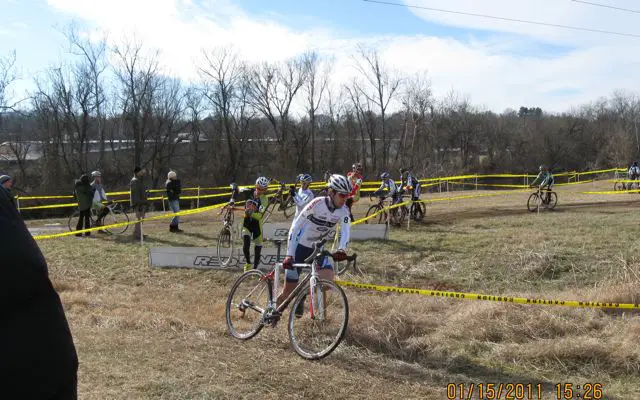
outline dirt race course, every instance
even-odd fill
[[[183,234],[168,233],[168,220],[146,224],[145,231],[149,236],[143,246],[131,241],[131,230],[121,237],[98,235],[90,239],[71,237],[38,241],[49,263],[50,275],[63,300],[80,357],[79,396],[83,399],[393,398],[447,399],[447,384],[457,384],[457,395],[481,383],[532,383],[533,398],[556,399],[556,384],[573,383],[575,393],[584,394],[584,384],[602,384],[604,399],[640,399],[640,318],[633,312],[511,304],[431,298],[346,288],[351,312],[347,337],[334,353],[320,362],[303,361],[290,347],[284,322],[275,329],[267,328],[251,341],[242,342],[228,336],[224,320],[224,304],[229,288],[239,272],[149,268],[148,249],[155,246],[214,246],[221,225],[218,210],[182,217]],[[593,300],[631,303],[640,301],[640,260],[637,242],[640,231],[640,194],[586,195],[580,191],[611,190],[609,182],[557,188],[559,200],[556,210],[530,214],[525,208],[529,192],[461,200],[428,203],[425,222],[392,230],[389,241],[353,243],[363,274],[348,274],[343,279],[363,283],[566,300]],[[476,191],[423,195],[424,199],[482,193]],[[362,216],[371,202],[364,198],[355,210],[356,217]],[[41,226],[45,221],[28,221],[28,226]]]

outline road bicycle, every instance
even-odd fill
[[[225,315],[228,331],[234,337],[241,340],[247,340],[253,338],[266,326],[276,327],[288,306],[292,305],[288,320],[288,334],[292,345],[297,354],[306,359],[315,360],[326,357],[340,344],[346,333],[349,316],[348,300],[342,288],[332,281],[320,279],[317,271],[325,257],[335,257],[335,255],[323,249],[324,241],[315,244],[313,253],[302,263],[294,263],[291,267],[311,270],[297,285],[289,296],[280,305],[276,304],[280,283],[280,274],[283,267],[283,263],[275,263],[273,269],[268,273],[255,269],[245,272],[234,283],[227,298]],[[357,255],[353,254],[346,259],[355,264]]]
[[[108,212],[101,222],[105,227],[104,231],[109,234],[116,235],[120,235],[127,231],[129,224],[115,227],[107,227],[110,225],[129,222],[129,218],[127,214],[119,203],[110,202],[105,205],[108,211]],[[80,212],[77,208],[68,219],[68,227],[71,232],[76,231],[77,224],[80,216]],[[98,218],[99,209],[92,207],[90,215],[91,227],[96,227]]]
[[[554,209],[557,203],[557,193],[548,189],[542,189],[538,188],[536,192],[532,193],[529,197],[527,203],[527,207],[530,212],[534,212],[539,210],[540,206],[547,206],[544,208]]]
[[[376,197],[378,197],[378,202],[370,207],[367,212],[365,218],[378,213],[376,217],[366,220],[365,223],[369,223],[369,221],[377,221],[377,223],[382,224],[387,223],[387,218],[389,218],[389,223],[396,226],[400,226],[409,214],[409,210],[405,204],[389,209],[388,208],[394,205],[393,203],[387,203],[386,198],[374,192],[369,195],[371,201]],[[400,198],[398,203],[402,202],[402,198]]]
[[[294,215],[296,208],[294,200],[287,189],[286,184],[275,179],[270,180],[280,185],[276,192],[271,198],[265,209],[263,216],[263,222],[267,222],[274,210],[282,211],[285,217],[288,218]]]
[[[374,223],[383,224],[387,223],[388,214],[386,208],[388,207],[388,203],[385,197],[379,196],[372,192],[369,196],[370,201],[374,201],[374,198],[378,197],[378,202],[368,208],[365,218],[369,217],[374,214],[378,213],[377,216],[365,220],[365,224]]]

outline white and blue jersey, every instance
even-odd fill
[[[307,204],[314,198],[314,194],[309,188],[305,189],[299,188],[297,193],[293,196],[293,200],[296,205],[296,212],[294,218],[298,216],[302,211]]]
[[[341,230],[339,240],[338,250],[346,250],[349,243],[351,221],[348,208],[344,206],[340,208],[332,208],[330,197],[316,197],[307,204],[294,220],[289,232],[286,256],[294,256],[294,263],[303,263],[311,254],[314,244],[327,239],[335,235],[339,223]],[[298,281],[300,271],[294,269],[286,270],[286,280],[290,282]],[[324,260],[321,268],[332,268],[328,260]]]

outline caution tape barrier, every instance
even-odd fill
[[[139,219],[135,219],[125,222],[107,225],[61,233],[48,235],[42,235],[34,236],[35,240],[49,239],[74,235],[89,232],[99,231],[107,229],[126,226],[138,223],[172,218],[176,216],[182,216],[200,213],[223,207],[227,204],[223,203],[189,210],[180,211],[176,213],[171,212],[156,216]]]
[[[527,185],[488,184],[467,182],[455,182],[461,180],[491,178],[520,178],[535,177],[538,175],[516,174],[473,174],[423,179],[419,180],[424,188],[447,182],[452,184],[469,185],[474,185],[480,187],[526,188]],[[554,176],[576,176],[621,171],[626,171],[626,168],[613,168],[594,171],[580,172],[573,171],[564,173],[554,174]],[[16,199],[21,201],[30,200],[63,199],[73,199],[73,196],[17,196]],[[58,204],[24,207],[20,207],[20,210],[28,210],[72,207],[75,204],[68,203],[64,204]],[[229,196],[231,192],[224,193],[184,196],[180,199],[202,199]],[[199,188],[197,187],[183,188],[182,191],[196,191],[228,189],[228,184],[227,186]],[[375,189],[364,187],[369,185],[378,186],[380,181],[371,181],[369,182],[363,182],[361,192],[373,192]],[[318,189],[322,188],[327,184],[324,182],[312,182],[309,188]],[[593,180],[557,184],[554,186],[560,186],[580,184],[593,182]],[[112,196],[129,195],[130,191],[122,191],[118,192],[108,192],[107,195]],[[164,189],[150,189],[149,193],[157,193],[164,192]],[[279,188],[281,184],[272,184],[268,186],[271,189]],[[607,181],[626,182],[634,182],[629,180],[619,180],[611,179]],[[163,200],[163,196],[151,198],[150,200]],[[252,185],[240,186],[240,188],[251,187]],[[601,194],[610,194],[605,192],[600,193]]]
[[[560,300],[556,300],[533,298],[523,298],[519,297],[490,295],[474,293],[443,291],[435,290],[407,288],[369,284],[365,284],[346,281],[336,280],[335,283],[347,287],[352,287],[377,291],[408,294],[417,294],[422,296],[448,298],[467,300],[489,301],[530,305],[549,305],[571,307],[596,308],[635,309],[640,309],[640,304],[587,301]]]

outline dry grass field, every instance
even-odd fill
[[[543,399],[555,399],[555,383],[602,383],[606,399],[640,399],[640,318],[634,313],[613,311],[430,298],[345,288],[351,308],[347,337],[332,355],[316,363],[303,360],[290,348],[285,323],[264,330],[255,338],[244,343],[227,335],[224,319],[224,304],[229,288],[239,272],[149,268],[148,249],[154,246],[214,246],[221,223],[216,211],[182,217],[185,234],[169,234],[168,220],[144,225],[149,236],[144,245],[131,242],[130,230],[122,237],[100,235],[90,239],[71,237],[38,241],[49,263],[51,277],[63,301],[79,353],[79,394],[82,399],[392,398],[447,399],[447,384],[512,383],[541,383]],[[640,194],[586,195],[580,191],[611,189],[609,182],[557,188],[559,199],[556,210],[530,214],[526,209],[527,193],[501,193],[497,196],[429,203],[424,223],[393,229],[389,241],[353,242],[362,274],[347,274],[345,280],[376,284],[553,299],[640,302],[640,257],[637,244],[640,232]],[[473,191],[424,195],[426,199],[482,193]],[[361,217],[370,203],[364,198],[354,214]],[[30,226],[42,225],[44,221],[27,221]]]

